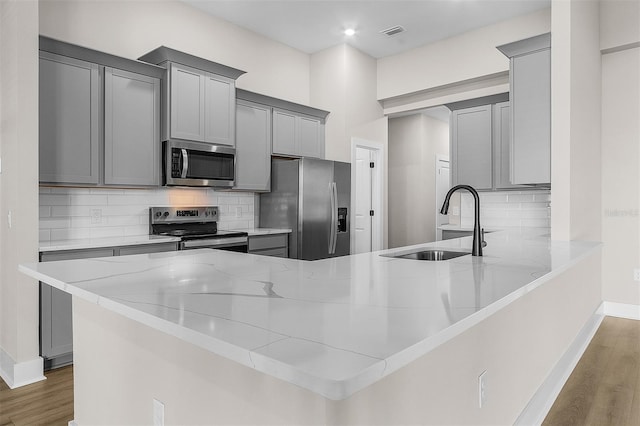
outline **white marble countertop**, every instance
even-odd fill
[[[153,244],[172,242],[176,242],[181,241],[179,237],[144,235],[139,235],[135,236],[108,237],[100,238],[90,238],[47,241],[39,241],[39,252],[46,252],[68,250],[75,250],[132,245]]]
[[[599,248],[601,243],[549,241],[548,230],[505,231],[488,234],[483,257],[462,256],[442,263],[384,257],[380,254],[409,252],[427,246],[461,250],[470,248],[471,237],[443,241],[398,249],[313,261],[276,258],[208,249],[106,258],[63,261],[21,265],[20,271],[64,291],[250,367],[333,399],[343,399],[388,375],[463,332],[566,269]]]

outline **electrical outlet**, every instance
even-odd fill
[[[459,216],[460,214],[460,207],[458,206],[454,206],[452,209],[452,215],[455,216]]]
[[[237,217],[241,217],[242,215],[242,208],[238,206],[239,207],[235,207],[235,216]]]
[[[164,404],[160,401],[154,398],[153,401],[153,426],[164,426]]]
[[[486,371],[482,372],[478,378],[478,398],[479,408],[483,408],[486,402],[486,396],[487,392],[486,383],[486,379],[487,371],[485,370]]]
[[[10,209],[8,212],[7,218],[8,224],[8,228],[12,228],[12,213]]]
[[[640,268],[635,268],[634,271],[634,281],[640,281]]]
[[[102,222],[102,210],[100,209],[91,209],[91,224],[101,224]]]

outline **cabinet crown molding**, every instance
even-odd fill
[[[174,62],[192,67],[200,70],[229,78],[235,80],[247,72],[234,68],[199,57],[180,51],[164,46],[160,46],[137,59],[153,64],[160,65],[169,62]]]
[[[517,41],[499,46],[496,47],[499,51],[509,58],[519,56],[523,54],[527,54],[539,50],[551,48],[551,33],[546,33],[540,35]]]

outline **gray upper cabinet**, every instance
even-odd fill
[[[236,89],[237,99],[269,107],[272,111],[271,118],[271,142],[273,155],[297,157],[304,157],[325,158],[325,121],[329,112],[315,108],[240,89]],[[240,124],[236,130],[240,133]]]
[[[236,118],[236,93],[235,80],[245,72],[176,50],[162,46],[138,58],[140,60],[165,67],[169,70],[162,101],[162,112],[165,123],[161,136],[163,140],[172,139],[180,139],[204,142],[220,145],[235,146]]]
[[[99,92],[99,65],[46,52],[40,52],[39,71],[39,165],[40,181],[45,183],[88,184],[94,185],[99,183],[99,111],[100,105]]]
[[[205,78],[205,142],[223,145],[235,146],[236,119],[236,109],[235,82],[227,78],[211,74],[207,74]]]
[[[276,154],[306,157],[324,158],[325,141],[324,138],[324,124],[322,119],[279,109],[274,109],[273,116],[273,153]]]
[[[273,150],[274,154],[291,154],[295,155],[298,153],[296,139],[296,116],[294,113],[287,111],[274,109],[273,114]]]
[[[551,100],[551,70],[550,33],[497,47],[500,51],[510,58],[511,129],[511,182],[515,184],[548,184],[550,180]]]
[[[242,100],[238,100],[236,106],[236,176],[234,189],[255,191],[260,192],[270,191],[271,143],[271,136],[272,112],[269,106]]]
[[[492,190],[492,108],[490,104],[466,109],[454,110],[451,115],[450,129],[452,185],[465,184],[470,185],[479,190]]]
[[[304,116],[297,117],[298,125],[298,150],[301,156],[306,157],[324,158],[324,150],[325,146],[324,135],[324,125],[319,118]]]
[[[530,187],[512,184],[510,180],[510,169],[511,157],[510,153],[511,139],[511,123],[510,102],[502,102],[493,105],[493,137],[494,161],[493,168],[495,189],[526,189]]]
[[[45,184],[83,186],[87,185],[154,186],[159,185],[160,115],[160,85],[165,73],[163,68],[115,56],[67,43],[40,36],[39,103],[39,134],[40,182]]]
[[[152,186],[159,184],[160,142],[159,136],[160,124],[160,79],[111,68],[105,68],[105,116],[104,183],[108,185],[129,185]]]
[[[169,126],[170,138],[191,140],[204,141],[205,125],[205,78],[202,72],[192,68],[178,64],[171,64],[170,69],[170,121]]]

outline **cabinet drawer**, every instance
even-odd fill
[[[282,248],[277,248],[262,250],[254,251],[250,253],[252,254],[268,256],[286,258],[288,258],[288,249],[285,247],[280,247]]]
[[[288,234],[280,234],[276,235],[260,236],[255,236],[249,237],[248,246],[249,252],[256,250],[272,249],[273,248],[287,247],[288,238]]]
[[[119,248],[119,254],[120,256],[140,254],[155,253],[163,252],[176,251],[178,247],[176,242],[171,242],[167,243],[148,244],[133,246],[125,246]]]
[[[452,239],[464,237],[473,235],[472,231],[450,230],[442,230],[442,240]]]
[[[84,249],[49,252],[45,252],[41,253],[41,261],[44,262],[66,260],[105,257],[109,257],[114,255],[114,249],[110,247],[109,248],[91,249]]]

